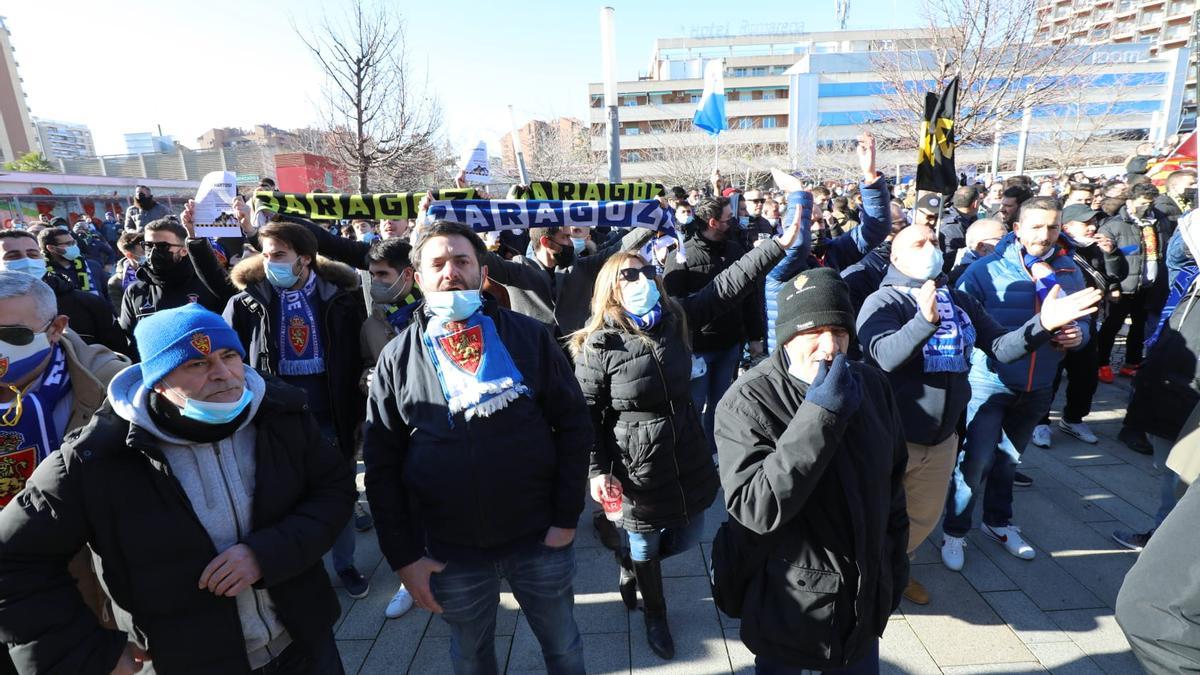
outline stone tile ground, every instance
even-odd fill
[[[946,570],[931,543],[919,549],[912,571],[930,590],[934,600],[924,608],[905,601],[891,620],[881,645],[883,672],[896,674],[1033,673],[1129,675],[1142,672],[1112,615],[1117,591],[1137,554],[1122,549],[1109,537],[1114,528],[1147,529],[1157,508],[1156,472],[1149,458],[1134,454],[1116,441],[1128,393],[1128,380],[1101,386],[1089,422],[1101,441],[1092,447],[1056,431],[1051,450],[1029,447],[1021,468],[1036,480],[1033,487],[1015,491],[1015,519],[1039,554],[1034,561],[1019,561],[974,531],[968,538],[967,563],[961,574]],[[614,587],[618,571],[612,556],[598,545],[586,513],[579,528],[576,617],[582,631],[588,673],[752,673],[754,659],[738,638],[738,622],[720,614],[713,603],[704,572],[713,531],[725,515],[718,502],[710,512],[704,546],[665,564],[670,618],[678,649],[676,660],[664,663],[648,650],[639,613],[627,614]],[[417,608],[398,620],[385,620],[383,611],[399,581],[381,558],[373,531],[359,535],[358,562],[373,584],[369,596],[355,602],[339,590],[344,612],[335,632],[347,673],[364,675],[403,673],[430,675],[451,672],[448,661],[449,633],[444,622]],[[503,594],[497,625],[496,652],[502,673],[544,672],[537,643],[511,594]]]

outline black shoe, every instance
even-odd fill
[[[347,593],[351,598],[360,599],[364,597],[369,593],[370,585],[366,578],[354,567],[352,566],[344,570],[338,571],[337,573],[342,582]]]
[[[620,569],[618,588],[624,604],[629,611],[637,610],[637,581],[632,562],[628,554],[618,554],[616,556]]]
[[[1033,478],[1021,472],[1017,471],[1014,472],[1013,485],[1017,487],[1031,487],[1033,484]]]
[[[356,502],[354,509],[354,527],[356,531],[361,532],[368,531],[373,528],[373,517],[365,509],[360,502]]]
[[[1140,454],[1147,455],[1153,455],[1153,447],[1146,437],[1144,433],[1128,428],[1122,427],[1118,435],[1118,439],[1130,449]]]
[[[619,553],[623,552],[623,541],[620,532],[612,522],[608,520],[603,511],[593,512],[593,525],[602,545],[615,553]]]
[[[638,588],[643,598],[643,610],[648,642],[653,652],[663,659],[672,660],[676,652],[667,620],[666,606],[662,583],[661,563],[658,559],[644,562],[638,561],[633,563]]]

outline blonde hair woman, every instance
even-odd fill
[[[730,310],[784,255],[784,251],[795,239],[798,228],[792,226],[782,239],[766,240],[690,297],[674,299],[666,297],[657,269],[635,253],[616,253],[601,267],[594,286],[590,320],[569,339],[578,378],[592,414],[597,436],[591,455],[590,492],[598,502],[611,482],[618,482],[623,490],[622,526],[628,533],[628,549],[617,557],[622,567],[619,588],[627,608],[635,609],[639,589],[643,599],[647,638],[653,651],[665,660],[674,657],[674,646],[667,622],[660,560],[696,546],[702,533],[705,510],[714,502],[719,483],[716,467],[690,394],[692,363],[687,324],[704,325]]]

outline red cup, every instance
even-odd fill
[[[612,522],[616,522],[620,520],[622,516],[623,498],[623,489],[619,481],[609,477],[605,482],[602,494],[601,504],[607,519]]]

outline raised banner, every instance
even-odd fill
[[[373,220],[415,218],[424,192],[347,194],[343,193],[294,193],[259,191],[255,193],[258,208],[286,215],[291,215],[317,220],[366,219]],[[434,199],[473,199],[478,194],[474,188],[455,188],[431,191]]]
[[[616,201],[631,201],[653,199],[666,193],[663,185],[656,183],[626,182],[618,183],[587,183],[534,181],[528,187],[516,186],[513,197],[519,199],[542,200]]]
[[[531,200],[506,199],[502,200],[457,200],[432,202],[427,216],[434,220],[449,220],[469,225],[478,233],[544,227],[596,227],[605,226],[618,228],[639,227],[658,229],[673,225],[673,216],[656,200],[626,201]]]

